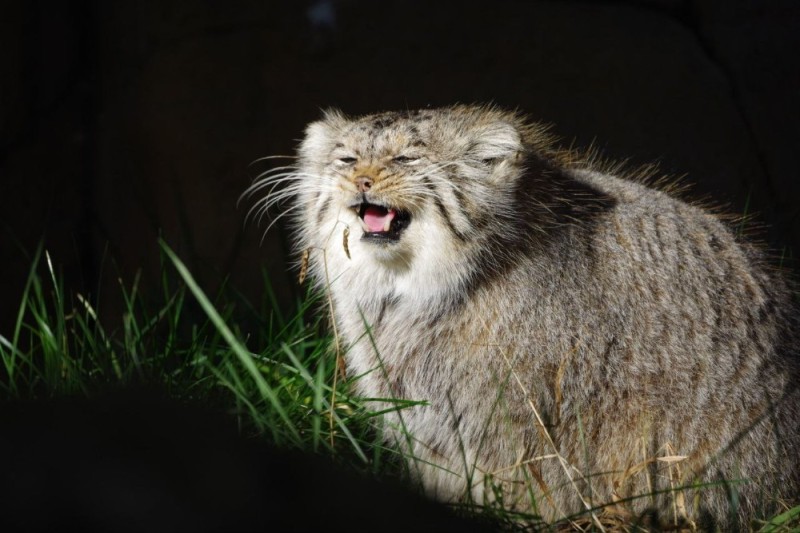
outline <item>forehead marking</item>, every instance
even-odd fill
[[[396,115],[382,115],[375,118],[372,122],[372,127],[376,129],[382,129],[392,125],[399,119]]]

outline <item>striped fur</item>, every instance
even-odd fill
[[[333,111],[308,127],[297,165],[278,175],[290,185],[265,197],[263,206],[291,195],[298,250],[310,250],[310,275],[332,300],[337,329],[347,347],[346,362],[358,392],[366,398],[424,400],[429,403],[384,416],[387,438],[410,456],[412,468],[429,494],[444,500],[494,500],[500,488],[506,506],[551,520],[632,496],[668,491],[615,505],[622,512],[660,511],[660,519],[743,525],[755,515],[773,511],[775,498],[794,498],[798,488],[798,350],[792,292],[781,273],[767,265],[760,251],[740,239],[718,216],[639,183],[609,175],[572,154],[555,149],[544,129],[515,114],[485,107],[456,106],[451,108],[380,114],[351,119]],[[364,199],[354,180],[365,175],[372,184],[365,199],[409,213],[409,224],[395,243],[366,240],[353,204]],[[718,485],[700,490],[669,490],[710,481]],[[734,492],[738,503],[733,512],[728,500]],[[269,175],[254,188],[277,181]],[[374,401],[375,410],[387,408],[387,402]]]

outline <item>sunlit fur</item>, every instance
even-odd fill
[[[645,496],[616,505],[615,510],[637,514],[652,507],[663,521],[684,520],[729,526],[775,510],[774,500],[797,495],[799,403],[796,322],[789,289],[780,272],[767,266],[761,252],[736,235],[718,216],[640,183],[610,175],[570,152],[555,149],[544,129],[518,115],[488,107],[457,106],[452,108],[380,114],[351,119],[333,110],[307,128],[296,165],[265,175],[252,189],[266,192],[255,210],[262,215],[272,204],[288,200],[298,253],[309,250],[311,278],[330,296],[338,334],[345,345],[347,368],[358,392],[377,410],[391,407],[390,397],[428,402],[384,416],[386,438],[409,455],[411,468],[428,493],[444,500],[494,501],[502,490],[504,506],[554,519],[634,496]],[[366,241],[353,204],[361,200],[354,179],[365,174],[374,181],[368,200],[409,212],[411,222],[396,244]],[[698,490],[670,491],[695,483],[717,483]]]

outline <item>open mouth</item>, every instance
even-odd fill
[[[410,221],[410,215],[408,212],[387,207],[380,205],[365,202],[354,206],[359,218],[364,233],[361,240],[366,240],[380,242],[393,242],[398,241],[403,231],[408,225]]]

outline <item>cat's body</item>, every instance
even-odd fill
[[[486,108],[463,107],[382,114],[350,120],[335,112],[308,127],[290,192],[297,194],[295,216],[299,250],[309,250],[310,274],[330,295],[350,375],[360,396],[428,401],[386,416],[386,435],[412,457],[410,464],[429,493],[445,500],[496,498],[500,487],[504,505],[553,519],[611,501],[697,483],[729,480],[713,488],[643,497],[623,505],[630,512],[657,507],[665,520],[679,515],[725,523],[730,520],[729,491],[736,492],[740,524],[777,497],[796,497],[798,461],[798,357],[790,288],[757,249],[742,241],[716,216],[642,184],[607,175],[552,149],[544,131],[513,114]]]

